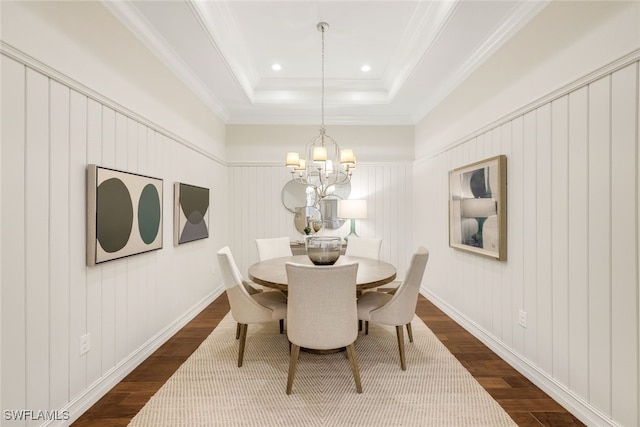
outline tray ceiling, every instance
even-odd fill
[[[172,1],[103,1],[104,5],[227,124],[319,124],[321,112],[321,34],[315,26],[323,20],[331,26],[325,34],[325,123],[333,124],[415,124],[455,88],[494,52],[547,5],[547,1],[480,1],[476,0],[435,1],[209,1],[176,0]],[[273,64],[280,64],[281,71],[272,70]],[[368,64],[370,71],[361,71]]]

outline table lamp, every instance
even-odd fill
[[[350,236],[354,236],[358,237],[358,236],[355,230],[355,219],[367,219],[367,200],[356,200],[350,199],[348,200],[338,200],[337,216],[340,218],[349,219],[351,220],[351,229],[349,234],[344,238],[347,242]]]

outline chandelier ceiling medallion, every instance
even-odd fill
[[[356,159],[352,149],[340,149],[338,143],[326,133],[324,118],[325,72],[325,58],[324,35],[330,26],[325,22],[321,22],[316,25],[322,36],[322,83],[321,126],[317,135],[307,143],[303,158],[296,152],[287,152],[286,163],[292,175],[292,179],[314,189],[319,199],[329,196],[335,191],[336,186],[348,184],[351,178],[352,172],[356,165]]]

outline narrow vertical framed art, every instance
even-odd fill
[[[174,245],[177,246],[181,244],[197,240],[204,239],[209,237],[209,189],[178,182],[174,182]]]
[[[507,198],[506,155],[499,155],[455,169],[449,172],[449,245],[454,248],[471,252],[503,261],[507,259]]]

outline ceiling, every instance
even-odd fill
[[[322,113],[322,33],[316,25],[323,21],[330,25],[325,32],[324,121],[329,124],[373,124],[402,125],[415,124],[442,100],[493,53],[547,5],[547,0],[364,1],[247,1],[243,0],[215,1],[178,0],[164,1],[111,1],[103,0],[103,4],[227,124],[319,124]],[[275,62],[283,67],[278,71],[271,69]],[[367,64],[371,69],[367,72],[360,69]]]

